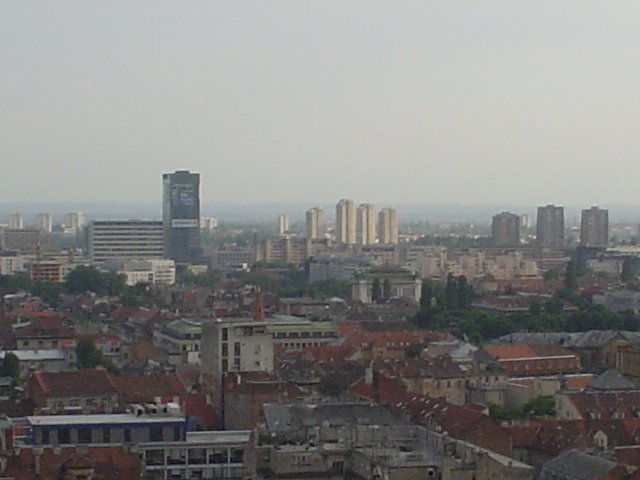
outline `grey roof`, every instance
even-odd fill
[[[587,385],[587,389],[591,390],[608,391],[635,390],[639,390],[634,383],[614,369],[611,369],[606,371],[594,379]]]
[[[640,343],[640,333],[628,331],[604,330],[592,330],[585,332],[515,332],[511,334],[505,335],[491,342],[494,344],[515,343],[538,344],[551,344],[553,343],[570,348],[582,349],[595,348],[600,348],[618,336],[631,342],[636,342]]]
[[[614,462],[588,454],[579,450],[572,449],[545,463],[539,476],[539,480],[600,480],[610,471],[618,465]]]
[[[268,430],[273,431],[290,431],[305,427],[322,426],[362,425],[392,425],[397,426],[406,425],[406,421],[388,410],[378,405],[363,403],[346,403],[333,402],[329,403],[309,404],[264,404],[263,409]]]

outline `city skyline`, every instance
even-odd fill
[[[634,179],[640,174],[640,142],[633,128],[640,104],[635,92],[640,75],[629,46],[639,43],[639,4],[619,1],[615,6],[573,1],[519,5],[497,1],[465,2],[464,8],[448,3],[407,2],[400,6],[385,2],[342,2],[340,6],[297,4],[293,2],[199,4],[189,7],[140,1],[132,8],[67,1],[54,4],[7,3],[0,25],[4,42],[0,155],[14,168],[0,179],[1,201],[68,201],[72,200],[137,202],[158,198],[157,172],[186,168],[203,174],[202,203],[228,202],[305,201],[315,204],[348,195],[377,203],[498,203],[506,199],[517,204],[635,204],[637,196]],[[603,169],[625,173],[611,182],[603,181]],[[477,178],[490,178],[491,188]]]

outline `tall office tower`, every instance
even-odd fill
[[[385,244],[398,244],[398,228],[397,213],[394,208],[384,208],[379,212],[378,223],[379,232],[378,237],[380,243]]]
[[[282,235],[286,234],[289,230],[289,217],[285,214],[280,214],[278,217],[278,235]]]
[[[200,230],[199,226],[200,214],[200,174],[185,171],[163,174],[163,222],[165,255],[179,264],[197,263],[201,254],[200,247]]]
[[[539,246],[553,248],[564,248],[564,208],[550,204],[543,207],[538,207],[537,212],[536,229],[537,243]]]
[[[318,206],[307,210],[305,217],[306,221],[306,237],[309,239],[315,239],[324,238],[326,230],[326,223],[324,210]]]
[[[520,228],[526,230],[530,229],[532,226],[530,216],[527,214],[524,214],[520,215]]]
[[[581,246],[590,247],[607,248],[609,234],[608,215],[608,210],[594,206],[589,209],[582,210],[581,217],[580,242]]]
[[[51,233],[52,231],[52,218],[51,214],[47,213],[40,213],[37,217],[37,226],[40,230],[44,232]]]
[[[200,220],[200,229],[204,231],[213,231],[218,226],[218,222],[217,218],[211,217],[201,217]]]
[[[10,215],[9,228],[12,229],[22,229],[24,228],[24,224],[23,215],[19,213],[14,213]]]
[[[66,214],[65,219],[65,226],[69,229],[75,231],[79,231],[85,226],[86,222],[86,218],[84,214],[80,212],[71,212]]]
[[[357,212],[356,229],[356,239],[358,244],[363,245],[367,245],[374,244],[376,240],[376,219],[374,206],[370,204],[361,204],[358,208]]]
[[[112,260],[143,259],[164,259],[163,223],[159,221],[125,220],[123,221],[92,221],[87,228],[87,247],[90,263],[94,265],[102,265],[106,262]]]
[[[497,247],[512,247],[520,245],[520,220],[518,216],[509,212],[503,212],[493,216],[492,223],[492,237],[493,245]]]
[[[336,206],[336,242],[344,244],[356,244],[356,212],[354,202],[348,199],[341,199]]]

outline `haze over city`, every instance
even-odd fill
[[[383,204],[493,204],[536,205],[551,202],[573,206],[637,204],[640,140],[635,128],[640,110],[640,69],[636,60],[636,47],[640,42],[640,5],[636,2],[545,1],[541,2],[484,1],[442,2],[188,2],[4,2],[0,25],[2,75],[0,79],[0,155],[7,169],[0,179],[0,203],[95,201],[156,202],[160,196],[159,173],[184,168],[201,173],[203,203],[323,202],[328,205],[345,196]]]

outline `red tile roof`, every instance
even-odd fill
[[[49,396],[58,397],[90,396],[94,395],[115,394],[117,390],[116,386],[111,376],[106,370],[100,369],[86,369],[84,370],[61,372],[33,372],[33,379],[45,394]]]
[[[182,397],[187,393],[185,388],[175,374],[157,374],[159,375],[137,376],[132,375],[128,376],[112,377],[117,390],[118,396],[118,401],[121,407],[131,403],[147,403],[156,401],[157,398],[162,402],[169,401],[175,397]]]
[[[566,356],[575,357],[575,354],[568,350],[556,345],[539,345],[517,344],[497,344],[484,346],[484,350],[497,360],[508,360],[534,358]]]

